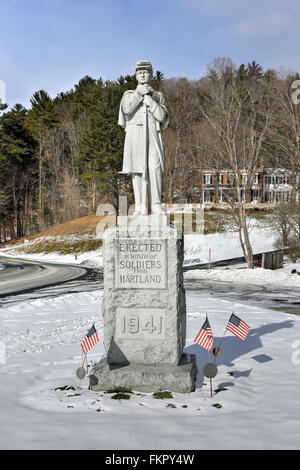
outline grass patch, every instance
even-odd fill
[[[214,390],[215,393],[219,393],[219,392],[228,390],[228,388],[224,387],[220,387]]]
[[[55,252],[63,255],[70,254],[77,254],[96,250],[102,246],[102,240],[94,237],[87,238],[81,239],[75,239],[72,237],[42,237],[31,242],[27,244],[17,245],[14,247],[19,251],[26,254],[47,253],[51,253]]]
[[[159,391],[161,392],[157,392],[153,393],[153,398],[160,399],[164,399],[169,398],[167,399],[173,398],[173,396],[171,392],[167,391]]]
[[[113,395],[112,394],[111,399],[120,400],[128,400],[130,399],[130,395],[125,393],[118,393]]]
[[[109,389],[103,393],[110,394],[116,394],[120,393],[129,394],[133,394],[132,390],[128,388],[122,387],[114,387],[116,388]]]

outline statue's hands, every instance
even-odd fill
[[[145,83],[146,84],[138,84],[137,88],[136,88],[139,94],[142,94],[140,95],[144,96],[148,94],[152,94],[153,93],[153,89],[149,84]]]
[[[144,95],[143,103],[147,106],[151,107],[149,106],[151,106],[153,102],[153,98],[149,95]]]

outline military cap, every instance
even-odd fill
[[[148,61],[140,61],[136,63],[136,73],[139,70],[148,70],[153,76],[153,71],[152,64]]]

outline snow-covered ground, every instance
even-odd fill
[[[273,271],[261,268],[256,268],[252,270],[245,269],[228,269],[230,268],[216,269],[190,270],[184,273],[184,277],[186,280],[191,279],[207,279],[217,281],[225,281],[227,282],[261,285],[284,286],[285,288],[290,287],[296,287],[300,289],[300,275],[290,273],[294,268],[300,273],[300,264],[287,263],[284,268]]]
[[[79,382],[75,372],[82,362],[81,341],[94,321],[101,340],[88,355],[90,363],[100,360],[104,352],[101,310],[102,290],[24,301],[0,307],[0,449],[299,449],[300,422],[299,417],[300,357],[300,316],[272,310],[261,305],[232,301],[201,290],[187,291],[187,333],[185,353],[196,354],[199,373],[195,392],[188,394],[173,393],[173,399],[154,399],[151,394],[134,393],[129,400],[113,400],[110,394],[89,392],[87,378]],[[290,265],[278,271],[237,269],[199,270],[185,272],[185,279],[196,283],[202,279],[222,280],[234,283],[284,285],[294,292],[300,283],[300,276],[289,273],[293,267],[300,271],[300,264]],[[232,311],[250,325],[252,329],[244,342],[227,332],[221,345],[222,355],[217,359],[218,373],[213,380],[214,394],[211,398],[209,380],[203,377],[202,368],[209,360],[208,352],[193,342],[207,315],[218,347]],[[185,236],[186,256],[196,257],[205,248],[211,248],[216,260],[223,253],[223,258],[237,256],[238,242],[235,236],[223,233],[222,237],[212,236],[204,242],[192,235]],[[99,250],[76,257],[53,255],[21,256],[48,261],[75,264],[83,262],[101,266],[103,253]],[[256,240],[257,251],[272,250],[272,239],[259,233]],[[7,256],[15,254],[11,248],[5,251]],[[66,386],[73,388],[61,390]]]
[[[204,235],[194,234],[188,234],[184,236],[185,258],[195,258],[200,257],[205,262],[212,261],[212,262],[221,260],[234,258],[243,256],[242,249],[236,232],[228,232],[224,233],[216,233]],[[260,253],[273,250],[274,238],[274,234],[266,228],[255,225],[252,228],[250,232],[250,239],[254,253]]]
[[[80,343],[94,320],[101,340],[89,354],[89,361],[98,361],[103,354],[101,306],[102,291],[70,294],[50,299],[39,299],[0,309],[1,332],[0,337],[0,449],[295,449],[299,448],[300,317],[240,303],[234,303],[197,291],[187,293],[187,338],[185,352],[196,354],[199,371],[196,391],[189,394],[174,393],[172,399],[161,400],[153,398],[151,394],[133,394],[129,400],[113,400],[109,394],[90,392],[86,378],[79,383],[75,373],[82,360]],[[218,374],[213,381],[213,389],[226,388],[210,397],[209,379],[203,379],[202,368],[209,361],[208,352],[193,342],[207,314],[218,346],[232,310],[252,327],[246,341],[241,341],[230,333],[226,334],[221,347],[223,354],[217,360]],[[67,385],[75,389],[58,390]],[[217,402],[222,408],[213,407]]]
[[[75,254],[61,254],[56,252],[50,253],[39,253],[29,254],[22,251],[22,247],[19,246],[17,250],[13,245],[12,245],[4,248],[0,249],[0,256],[14,257],[18,258],[34,260],[45,262],[68,264],[81,264],[88,267],[101,268],[103,267],[103,254],[102,247],[96,250],[80,253],[75,256]]]

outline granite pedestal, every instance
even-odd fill
[[[168,216],[162,215],[118,217],[118,225],[105,231],[104,238],[104,293],[102,307],[104,326],[104,343],[106,354],[105,360],[94,366],[91,372],[93,379],[90,383],[91,391],[104,390],[119,386],[129,387],[135,390],[147,392],[162,390],[170,390],[184,393],[194,391],[197,372],[195,356],[183,354],[186,334],[186,309],[182,270],[183,254],[183,239],[175,228],[169,224]]]

